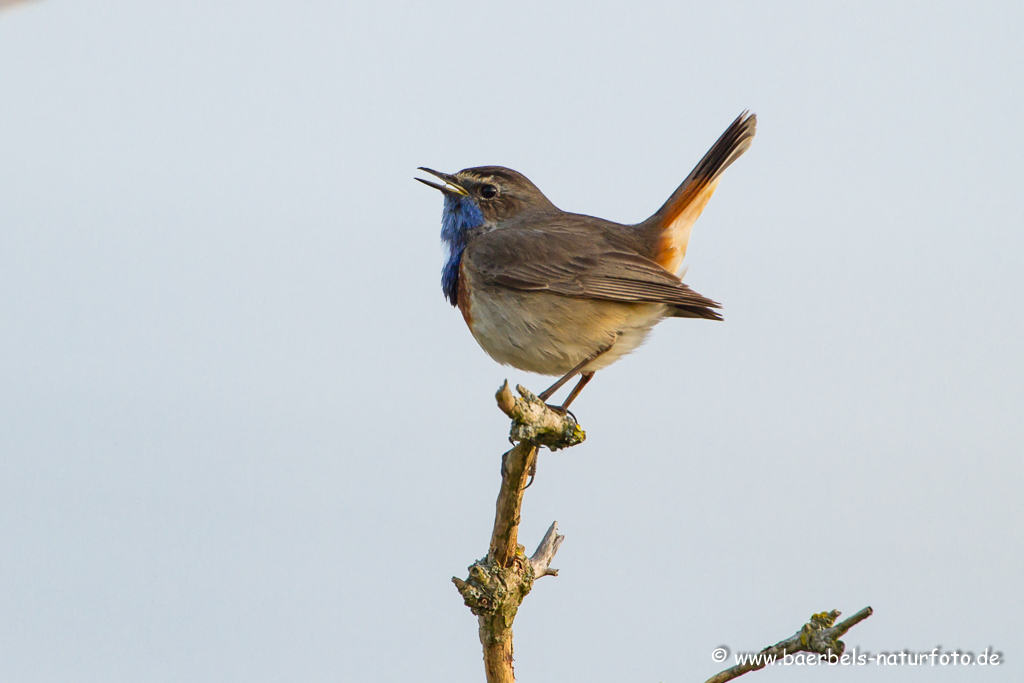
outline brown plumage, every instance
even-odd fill
[[[718,303],[693,291],[677,275],[687,248],[692,226],[717,186],[722,171],[747,150],[755,133],[756,117],[745,112],[733,122],[663,206],[644,222],[629,226],[586,215],[562,212],[525,176],[510,169],[494,166],[470,168],[453,175],[422,169],[441,179],[445,184],[419,179],[446,194],[442,234],[450,249],[443,279],[446,295],[461,311],[475,339],[493,359],[525,370],[564,377],[540,396],[545,399],[574,374],[583,374],[579,389],[597,371],[638,347],[654,325],[666,317],[694,317],[721,321]],[[575,389],[563,408],[576,396]]]

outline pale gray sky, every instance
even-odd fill
[[[541,390],[550,380],[494,365],[440,294],[439,196],[411,179],[420,164],[443,170],[497,163],[523,171],[561,208],[632,223],[653,213],[741,109],[760,116],[752,150],[731,168],[693,233],[687,282],[724,305],[725,322],[668,320],[637,353],[598,375],[573,408],[590,435],[584,446],[541,458],[539,477],[527,494],[521,537],[531,549],[554,518],[568,537],[555,562],[562,575],[539,582],[516,620],[517,672],[523,681],[700,681],[718,670],[711,649],[754,650],[791,634],[814,611],[876,609],[845,641],[866,651],[997,648],[1008,662],[1000,668],[779,669],[754,674],[756,681],[1019,681],[1023,675],[1024,393],[1022,235],[1024,10],[1019,3],[517,3],[160,2],[43,0],[0,12],[0,681],[482,681],[477,625],[448,580],[486,551],[507,427],[491,396],[505,377]]]

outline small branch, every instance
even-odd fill
[[[535,579],[547,576],[558,576],[558,570],[549,566],[565,537],[557,533],[557,520],[550,525],[550,526],[534,554],[529,558],[534,570]]]
[[[774,645],[763,649],[753,660],[742,663],[723,671],[708,679],[706,683],[725,683],[746,673],[764,668],[768,662],[780,660],[788,654],[794,654],[800,652],[810,652],[825,655],[842,656],[846,645],[839,639],[851,628],[871,615],[873,611],[871,607],[866,607],[837,625],[834,621],[842,614],[837,610],[812,615],[811,619],[793,636]]]
[[[583,442],[587,437],[572,415],[554,410],[531,392],[520,385],[515,388],[522,398],[514,398],[506,380],[495,396],[500,409],[514,421],[509,436],[514,443],[529,442],[537,446],[545,446],[553,451],[573,446]]]
[[[502,456],[502,481],[496,505],[495,520],[487,556],[470,566],[468,579],[452,578],[465,603],[478,618],[480,640],[483,647],[485,669],[488,683],[514,683],[512,635],[512,625],[520,604],[538,577],[558,574],[549,565],[565,537],[557,533],[557,522],[552,524],[532,557],[525,557],[525,548],[518,544],[518,531],[523,497],[529,475],[535,464],[540,445],[554,450],[570,447],[583,441],[586,435],[572,416],[552,409],[522,386],[516,387],[522,399],[514,397],[506,381],[496,395],[499,408],[513,420],[510,437],[516,445]]]
[[[515,556],[518,545],[518,529],[523,496],[529,473],[534,470],[539,446],[543,445],[554,451],[582,443],[586,434],[571,415],[555,411],[521,385],[516,388],[522,398],[514,398],[506,380],[496,394],[497,406],[513,420],[509,438],[518,444],[504,455],[503,479],[497,502],[495,519],[490,545],[490,555],[500,566],[507,567]]]
[[[873,610],[869,605],[853,615],[835,626],[836,634],[836,638],[841,637],[847,633],[852,627],[869,617],[873,614]]]
[[[517,553],[518,545],[518,528],[523,497],[529,473],[535,463],[538,452],[537,447],[528,442],[521,442],[503,456],[504,469],[502,483],[496,503],[496,512],[489,549],[489,555],[499,566],[508,567]]]

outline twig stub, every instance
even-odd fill
[[[530,558],[530,562],[534,570],[535,580],[545,576],[558,576],[558,570],[549,566],[565,538],[564,535],[558,534],[558,524],[555,520],[550,526],[535,552]]]

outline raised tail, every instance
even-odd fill
[[[682,265],[693,224],[699,216],[716,188],[722,172],[749,148],[756,131],[756,115],[744,111],[726,130],[662,207],[640,226],[648,233],[652,250],[650,257],[671,272],[677,273]]]

